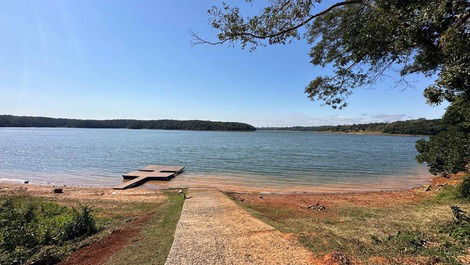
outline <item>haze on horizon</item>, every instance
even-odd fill
[[[0,114],[89,119],[190,119],[245,122],[258,127],[269,126],[311,126],[390,121],[420,118],[440,118],[446,106],[433,107],[426,105],[422,92],[433,80],[416,75],[409,80],[414,87],[395,86],[399,73],[391,73],[373,86],[359,89],[348,99],[349,106],[342,110],[335,110],[316,102],[309,101],[303,91],[306,84],[317,75],[329,70],[311,66],[308,55],[310,46],[301,40],[291,45],[266,47],[253,52],[225,46],[191,46],[190,29],[207,38],[214,38],[215,34],[208,24],[207,10],[214,1],[171,1],[167,2],[143,1],[27,1],[4,1],[0,14]]]

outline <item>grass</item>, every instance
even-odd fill
[[[458,197],[458,188],[449,186],[445,188],[434,196],[413,203],[399,204],[389,207],[374,207],[345,204],[329,207],[323,212],[306,212],[297,208],[246,200],[236,202],[253,215],[283,232],[296,234],[299,242],[309,249],[318,257],[334,252],[340,252],[346,255],[356,264],[466,264],[462,257],[468,254],[470,247],[470,223],[456,224],[450,207],[456,205],[466,212],[470,212],[470,201]]]
[[[74,251],[91,244],[102,239],[112,231],[148,214],[156,211],[163,214],[172,213],[173,206],[163,211],[161,207],[168,207],[168,202],[177,200],[175,192],[169,192],[165,195],[170,199],[164,203],[160,200],[153,202],[144,202],[134,201],[130,202],[110,200],[98,200],[70,198],[65,196],[47,197],[40,197],[28,195],[18,195],[4,194],[0,196],[0,264],[4,265],[29,264],[54,264],[63,259]],[[169,249],[172,243],[165,239],[159,249]],[[87,223],[92,223],[95,229],[89,230],[84,229]],[[177,220],[170,219],[167,223],[176,224]],[[5,202],[9,202],[12,209],[7,209]],[[167,228],[169,232],[172,228]]]
[[[166,194],[168,198],[144,226],[140,232],[139,237],[119,252],[115,254],[108,260],[107,264],[111,265],[143,264],[141,265],[150,264],[164,264],[169,253],[172,244],[177,223],[179,219],[184,201],[184,199],[182,195],[174,191],[168,191]]]
[[[91,214],[91,210],[87,207],[81,207],[79,210],[62,206],[56,203],[45,201],[41,199],[25,196],[1,196],[0,201],[0,264],[10,265],[30,263],[41,264],[49,264],[59,261],[68,251],[74,243],[96,233],[97,229],[94,218]]]

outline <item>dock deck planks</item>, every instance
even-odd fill
[[[113,189],[117,190],[121,190],[137,186],[142,184],[142,183],[147,181],[147,178],[145,177],[139,177],[134,179],[133,179],[129,181],[123,183],[117,186],[113,187]]]
[[[153,165],[149,165],[137,171],[133,171],[122,175],[124,179],[131,179],[131,180],[123,183],[113,188],[119,190],[125,189],[137,186],[149,180],[169,180],[184,170],[184,166],[169,166]]]
[[[183,166],[170,166],[154,165],[150,165],[140,169],[139,170],[139,171],[152,172],[168,172],[177,173],[177,174],[183,171],[185,167]]]
[[[139,171],[135,171],[125,174],[123,174],[123,178],[126,179],[133,179],[141,177],[145,177],[149,179],[150,180],[168,180],[175,176],[175,173],[163,172],[157,172]]]

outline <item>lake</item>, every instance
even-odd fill
[[[34,183],[49,184],[86,185],[115,185],[122,181],[121,174],[131,171],[149,164],[186,165],[185,173],[166,183],[149,183],[158,187],[205,185],[217,184],[222,187],[238,187],[251,190],[269,188],[268,190],[281,191],[286,190],[329,191],[382,190],[411,187],[429,182],[430,176],[426,169],[415,161],[416,151],[414,147],[416,140],[423,137],[405,136],[363,135],[276,131],[235,132],[104,129],[47,128],[0,128],[0,180],[22,181],[29,180]]]

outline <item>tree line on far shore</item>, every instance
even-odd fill
[[[330,132],[361,133],[359,132],[374,132],[390,134],[398,134],[421,135],[435,135],[445,130],[445,127],[440,119],[434,119],[430,120],[422,118],[413,120],[399,121],[387,123],[384,122],[380,123],[356,124],[349,125],[327,126],[314,126],[306,127],[302,126],[288,127],[275,127],[259,128],[262,129],[290,130],[293,131],[307,131]]]
[[[140,129],[153,129],[176,130],[201,130],[236,131],[253,131],[257,129],[250,124],[235,122],[220,122],[196,120],[170,120],[166,119],[160,120],[135,120],[127,119],[105,120],[92,120],[70,119],[59,118],[37,117],[22,116],[4,115],[0,115],[0,127],[54,127],[77,128],[117,128]]]

